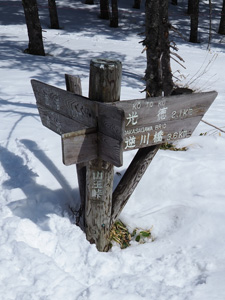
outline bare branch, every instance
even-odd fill
[[[183,65],[177,60],[171,56],[170,55],[171,59],[172,59],[185,69],[187,68]]]
[[[185,62],[183,58],[176,53],[171,51],[170,50],[170,54],[171,54],[175,56],[183,62]]]
[[[212,127],[213,127],[218,130],[224,133],[225,133],[225,131],[218,127],[214,125],[203,120],[201,120],[202,122]]]

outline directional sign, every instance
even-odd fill
[[[36,99],[39,112],[43,125],[62,136],[63,163],[67,165],[88,161],[98,157],[121,166],[122,162],[123,140],[125,122],[125,118],[123,110],[114,106],[107,106],[103,103],[96,102],[84,97],[46,84],[36,80],[31,80],[31,82]]]
[[[102,116],[104,111],[110,110],[106,116],[110,115],[111,107],[113,106],[122,109],[125,115],[125,125],[124,134],[120,134],[123,139],[123,151],[137,149],[173,141],[190,137],[193,132],[216,97],[218,93],[212,92],[200,93],[167,97],[150,98],[138,100],[130,100],[104,104],[101,108],[102,112],[99,116],[98,122],[100,122],[104,119]],[[122,166],[122,161],[121,152],[117,144],[118,140],[112,140],[100,138],[99,143],[99,157],[111,162],[117,166]],[[73,142],[74,148],[77,141],[82,137],[77,135],[73,137]],[[90,134],[87,133],[83,133],[86,137]],[[112,127],[108,126],[109,133]],[[66,143],[63,136],[63,143]],[[109,123],[112,124],[113,120]]]
[[[61,135],[61,134],[75,131],[90,127],[97,127],[96,114],[96,107],[95,103],[86,98],[58,88],[46,84],[36,80],[31,80],[32,87],[36,98],[37,104],[43,125]]]
[[[215,92],[200,93],[167,97],[162,97],[123,101],[111,103],[100,103],[70,92],[62,90],[32,79],[32,85],[36,98],[39,111],[43,125],[61,135],[62,139],[63,162],[67,165],[88,161],[98,157],[120,167],[123,163],[123,151],[137,149],[173,141],[190,137],[192,133],[218,94]]]
[[[146,147],[151,145],[160,144],[168,142],[172,142],[176,140],[190,137],[192,133],[212,103],[217,96],[217,92],[211,92],[166,97],[149,98],[140,100],[134,100],[117,102],[112,104],[113,105],[124,110],[125,114],[124,151]]]

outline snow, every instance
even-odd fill
[[[21,1],[14,0],[0,2],[1,17],[0,72],[0,231],[0,298],[7,300],[89,300],[106,299],[137,300],[141,299],[164,300],[225,300],[224,280],[225,276],[225,163],[225,134],[201,122],[196,129],[191,138],[179,141],[176,147],[188,147],[187,151],[159,151],[120,216],[131,231],[135,228],[151,229],[155,241],[142,244],[135,242],[123,251],[115,244],[108,253],[101,253],[86,241],[85,234],[76,225],[68,206],[77,206],[79,195],[75,166],[65,167],[62,162],[60,137],[41,125],[30,82],[31,78],[65,89],[64,73],[81,76],[83,95],[88,96],[90,59],[99,57],[122,60],[123,72],[121,99],[143,98],[144,83],[142,79],[146,65],[146,60],[138,33],[144,31],[143,7],[141,13],[130,8],[130,3],[120,0],[121,29],[108,28],[108,22],[97,19],[98,5],[86,6],[80,1],[57,1],[62,30],[49,30],[48,25],[48,12],[45,1],[39,1],[45,48],[48,56],[40,57],[23,54],[28,42]],[[224,129],[225,93],[224,81],[225,39],[216,33],[222,1],[212,1],[217,17],[213,23],[211,47],[207,50],[207,18],[203,17],[205,26],[200,27],[201,44],[192,45],[175,35],[173,37],[185,62],[186,69],[172,61],[172,68],[175,76],[181,79],[180,85],[188,85],[198,91],[217,90],[218,96],[204,117],[205,121]],[[188,38],[188,19],[184,12],[185,1],[178,1],[182,4],[176,8],[171,7],[171,21],[175,26],[184,25],[183,33]],[[124,152],[124,167],[114,169],[122,174],[136,152]],[[115,174],[117,183],[120,176]]]

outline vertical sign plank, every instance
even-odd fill
[[[86,226],[86,234],[87,238],[91,243],[95,243],[98,250],[101,251],[108,251],[110,226],[111,222],[112,194],[114,172],[112,164],[100,159],[96,159],[87,163],[86,184],[85,222]],[[121,63],[122,62],[98,59],[91,61],[90,68],[89,98],[96,101],[103,102],[112,102],[119,101],[120,97],[121,80],[122,68]]]

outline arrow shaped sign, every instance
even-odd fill
[[[125,151],[133,149],[137,149],[163,143],[172,142],[176,140],[190,137],[192,133],[199,123],[206,112],[217,96],[217,92],[213,91],[212,92],[198,93],[175,96],[165,97],[150,98],[138,100],[134,100],[117,102],[112,104],[119,108],[123,109],[125,113],[125,123],[124,142],[123,147]]]

